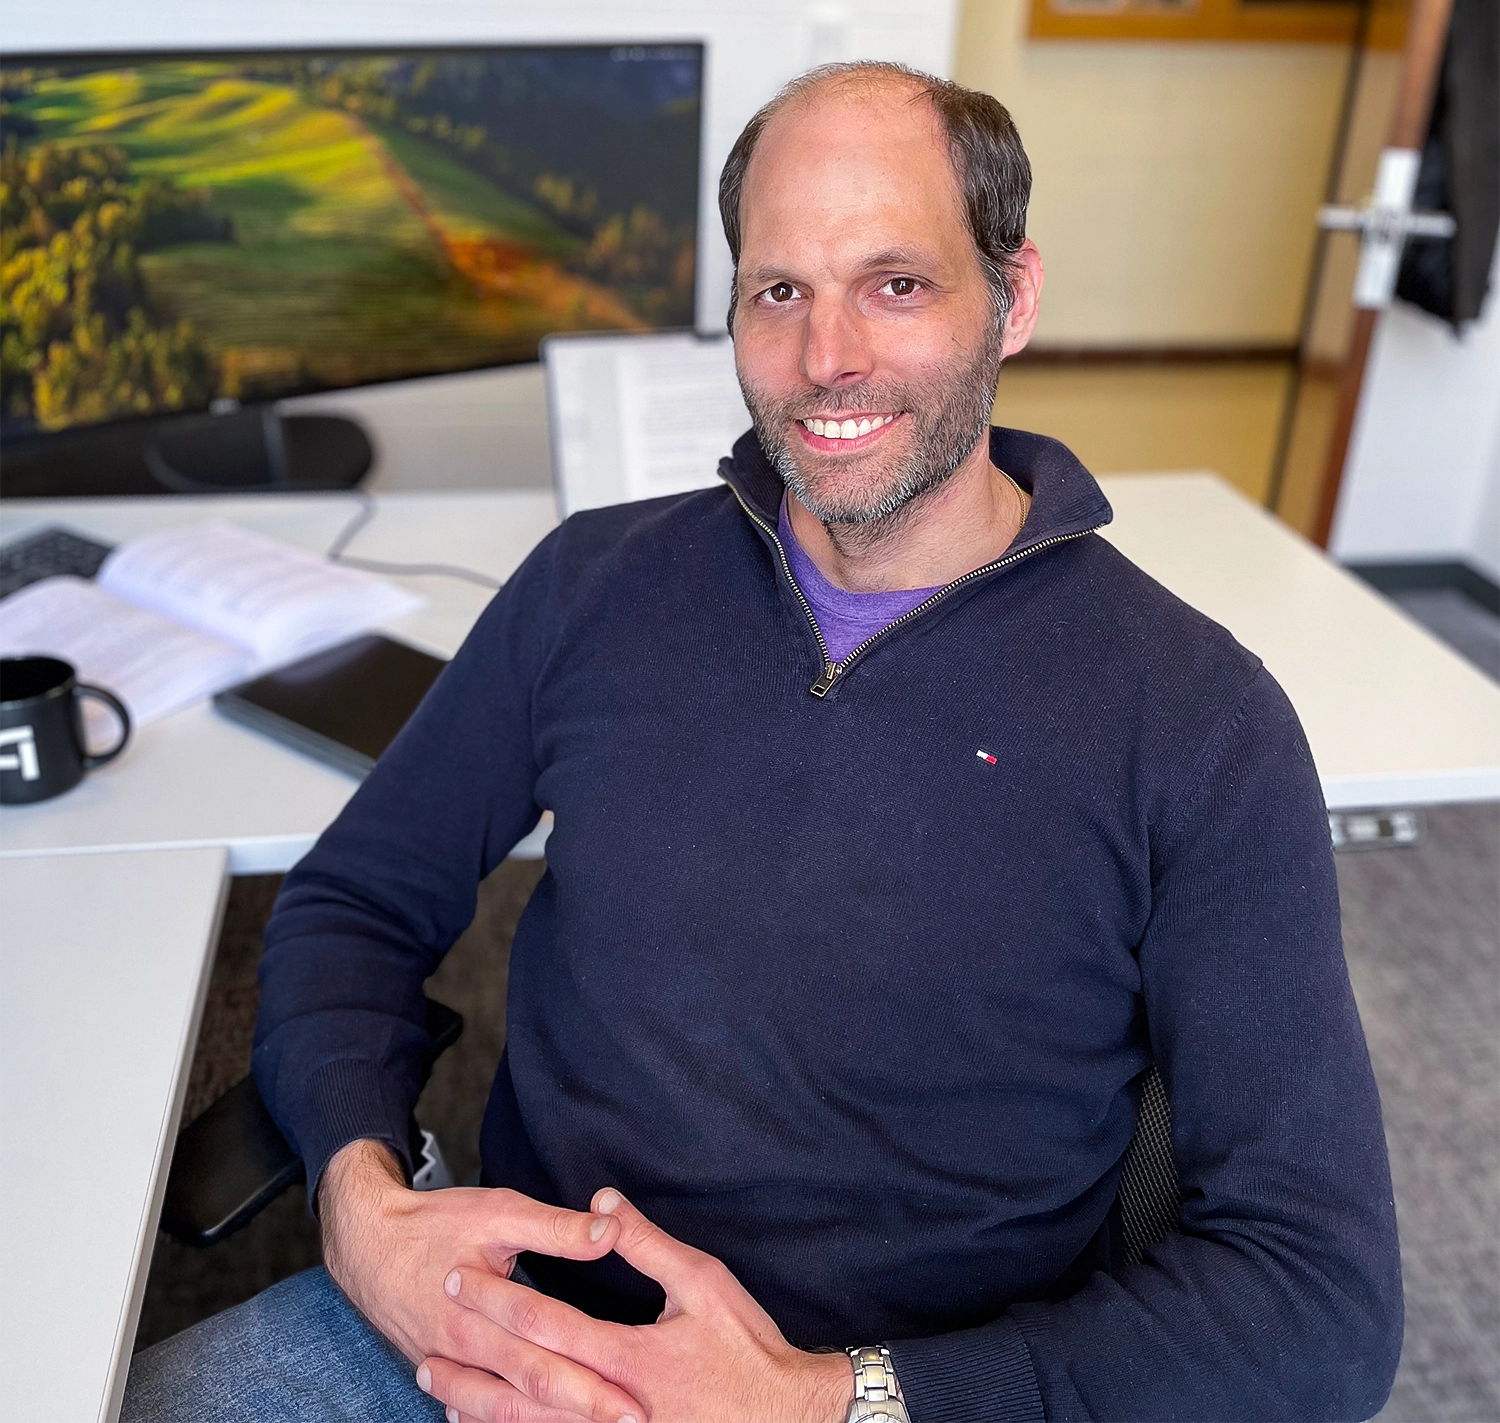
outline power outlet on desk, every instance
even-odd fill
[[[1329,812],[1329,827],[1335,851],[1373,849],[1391,847],[1414,847],[1424,842],[1426,830],[1425,816],[1422,810],[1414,808],[1392,810],[1370,810]]]

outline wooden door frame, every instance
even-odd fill
[[[1449,27],[1454,0],[1413,0],[1408,21],[1397,107],[1386,146],[1420,151],[1424,147]],[[1325,463],[1313,538],[1320,548],[1328,547],[1366,374],[1369,353],[1380,311],[1366,308],[1357,310],[1350,342],[1340,373],[1334,427]]]

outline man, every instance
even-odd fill
[[[265,1100],[305,1160],[328,1265],[145,1355],[133,1375],[127,1417],[760,1420],[919,1419],[1364,1419],[1385,1400],[1400,1343],[1400,1272],[1378,1103],[1342,957],[1334,872],[1318,781],[1295,715],[1257,658],[1151,581],[1096,535],[1110,509],[1090,475],[1056,442],[987,426],[998,370],[1034,328],[1043,267],[1023,228],[1030,170],[1008,114],[992,99],[885,65],[816,70],[753,119],[726,166],[720,200],[736,270],[731,329],[754,428],[722,468],[727,488],[575,516],[541,545],[496,599],[416,717],[286,887],[267,935],[255,1070]],[[556,813],[546,872],[515,934],[506,1049],[482,1127],[483,1189],[412,1193],[405,1142],[423,1041],[421,986],[473,912],[476,886],[547,808]],[[1156,1064],[1172,1104],[1183,1226],[1134,1265],[1123,1261],[1113,1203],[1145,1073]]]

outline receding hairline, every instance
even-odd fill
[[[812,70],[805,85],[784,90],[780,101],[766,115],[765,122],[745,169],[745,180],[747,184],[765,143],[784,116],[793,117],[814,107],[821,101],[843,98],[847,101],[860,102],[878,98],[882,90],[894,93],[907,90],[906,102],[892,107],[905,110],[919,104],[930,118],[934,143],[947,160],[943,166],[951,178],[961,209],[963,200],[959,176],[953,163],[941,113],[935,103],[928,77],[896,66],[885,66],[871,60],[868,65],[824,74]]]
[[[906,106],[921,104],[931,116],[939,142],[944,140],[942,116],[934,100],[930,78],[900,66],[871,61],[832,72],[813,71],[787,87],[765,114],[765,123],[760,135],[761,140],[782,117],[793,111],[806,110],[822,100],[844,97],[857,101],[868,101],[880,97],[882,91],[890,92],[907,91]]]
[[[813,69],[786,88],[784,101],[789,105],[825,92],[843,90],[859,90],[871,95],[881,89],[905,88],[915,95],[925,95],[931,84],[930,78],[901,66],[874,61],[866,61],[849,67]]]

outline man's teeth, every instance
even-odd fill
[[[811,433],[830,439],[853,439],[870,433],[880,428],[894,419],[895,415],[878,415],[857,419],[849,418],[842,421],[813,418],[806,419],[801,422]]]

